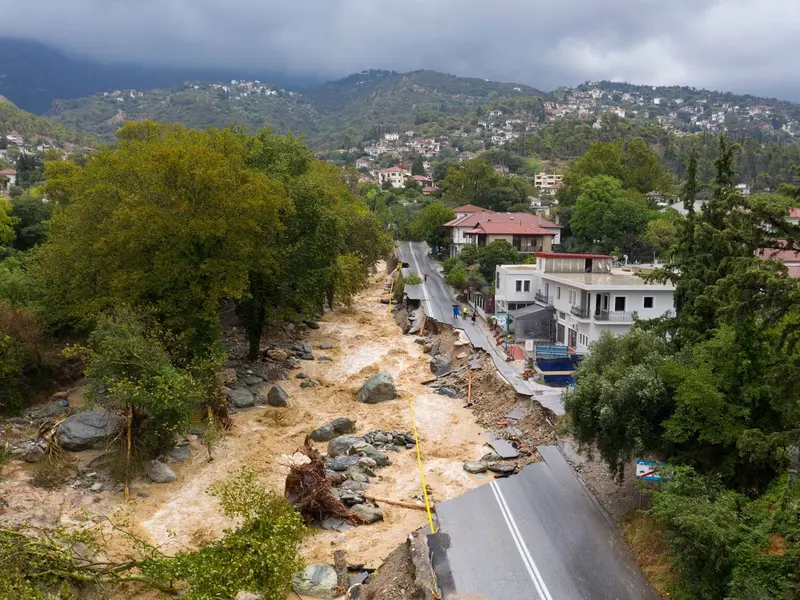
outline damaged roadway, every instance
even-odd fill
[[[556,446],[544,446],[539,448],[544,461],[526,466],[518,475],[489,483],[437,506],[439,525],[437,533],[429,536],[435,571],[444,599],[477,598],[488,600],[655,600],[656,596],[637,567],[624,544],[572,470]]]

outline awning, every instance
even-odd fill
[[[541,311],[554,312],[554,309],[536,304],[534,304],[523,308],[512,311],[508,313],[512,319],[516,319],[527,316],[537,313]]]

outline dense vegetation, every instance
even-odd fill
[[[800,529],[796,486],[784,476],[800,431],[799,358],[800,280],[789,278],[784,264],[763,256],[764,250],[800,250],[800,227],[785,220],[794,199],[789,195],[762,194],[744,197],[734,188],[734,157],[739,148],[720,141],[711,196],[700,212],[690,211],[688,217],[676,222],[677,235],[665,266],[651,277],[676,283],[676,316],[643,323],[622,338],[604,337],[594,344],[576,374],[577,387],[566,395],[566,408],[578,441],[596,448],[613,472],[621,478],[632,458],[652,455],[682,466],[664,490],[656,494],[651,514],[666,525],[667,539],[681,568],[674,597],[689,600],[795,598],[800,591]],[[690,156],[682,197],[690,207],[699,192],[697,157]]]
[[[47,118],[37,116],[31,113],[19,109],[9,102],[0,101],[0,141],[1,147],[5,147],[5,136],[14,131],[28,140],[45,139],[52,140],[58,145],[62,145],[66,142],[83,145],[95,142],[95,137],[88,133],[78,133],[75,129]]]

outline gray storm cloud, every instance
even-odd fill
[[[425,68],[463,75],[523,83],[545,89],[590,79],[613,79],[652,84],[677,84],[763,94],[800,99],[796,56],[800,50],[800,2],[793,0],[564,0],[555,3],[538,0],[500,0],[493,2],[470,0],[113,0],[0,0],[0,34],[28,38],[107,62],[121,61],[157,65],[277,70],[297,75],[333,78],[371,67],[404,71]]]

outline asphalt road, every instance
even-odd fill
[[[556,447],[538,447],[545,461],[525,467],[521,473],[506,479],[495,480],[452,500],[436,505],[440,530],[429,537],[436,575],[445,598],[476,598],[491,600],[657,600],[654,594],[624,545]]]
[[[474,348],[483,350],[491,356],[497,369],[518,393],[528,396],[534,396],[537,401],[557,415],[563,415],[564,411],[561,396],[562,390],[545,388],[541,386],[534,388],[526,383],[519,373],[505,361],[505,357],[497,352],[493,343],[488,340],[484,331],[469,321],[460,318],[455,319],[452,314],[452,306],[457,303],[449,287],[439,273],[435,264],[428,255],[428,245],[424,242],[402,242],[399,247],[400,259],[409,265],[409,268],[421,275],[427,273],[428,277],[426,282],[412,288],[421,290],[420,298],[426,315],[440,322],[450,324],[466,333]],[[408,291],[411,286],[406,286]]]

